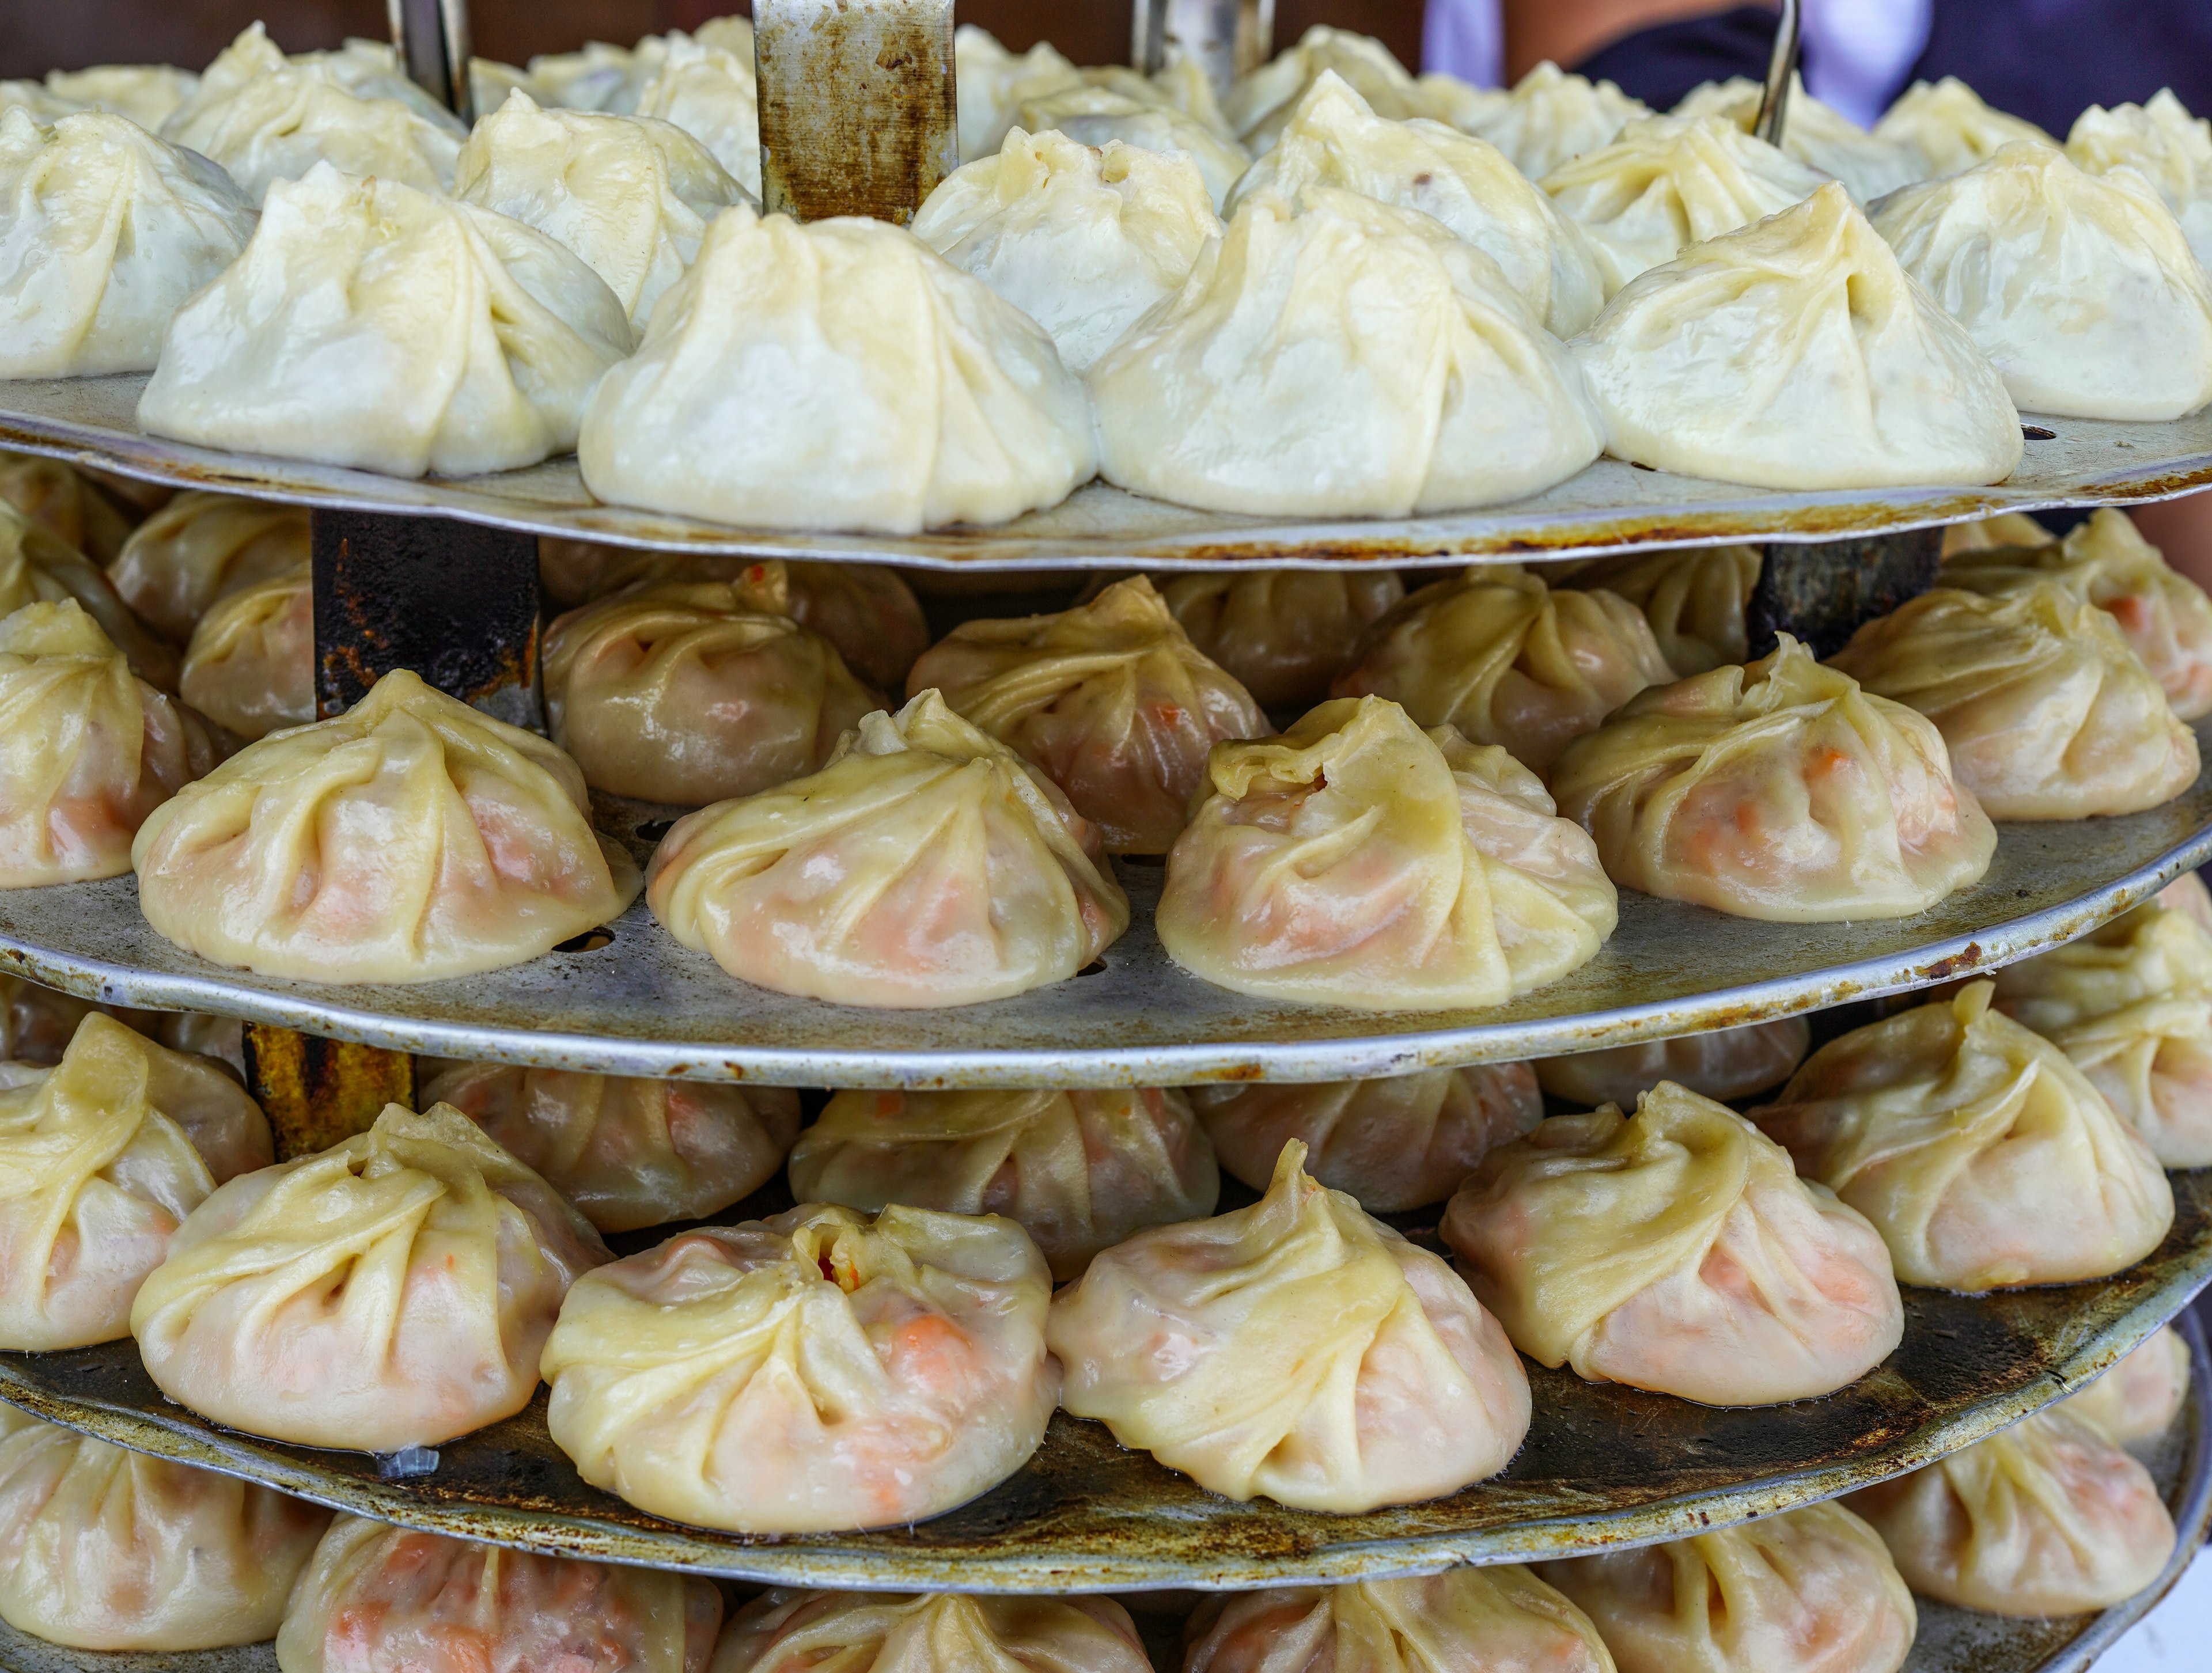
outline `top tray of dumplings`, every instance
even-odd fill
[[[1507,93],[1407,73],[1374,40],[1320,27],[1219,98],[1195,65],[1080,70],[1045,45],[1017,57],[973,27],[957,35],[960,168],[930,195],[911,225],[762,215],[750,27],[735,17],[637,45],[476,69],[481,119],[466,130],[408,82],[382,45],[286,57],[255,25],[202,73],[116,67],[0,86],[0,239],[20,255],[0,285],[0,433],[138,473],[315,503],[433,512],[621,542],[995,565],[1437,558],[1744,537],[1825,538],[2046,505],[2155,498],[2212,479],[2212,129],[2171,98],[2085,114],[2063,146],[1952,81],[1911,88],[1869,134],[1800,91],[1780,149],[1751,136],[1754,85],[1706,85],[1669,116],[1546,64]]]

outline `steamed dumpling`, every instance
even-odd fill
[[[1827,179],[1720,116],[1647,118],[1630,123],[1612,142],[1573,158],[1544,177],[1543,188],[1559,209],[1581,226],[1596,255],[1608,298],[1640,274],[1677,258],[1687,246],[1705,242],[1796,204],[1819,190]]]
[[[2023,411],[2114,420],[2168,421],[2195,412],[2212,400],[2212,283],[2177,220],[2149,184],[2130,170],[2093,176],[2045,144],[2013,144],[1971,170],[1898,192],[1878,205],[1873,223],[1905,268],[1996,364],[2015,404]],[[2097,297],[2095,306],[2081,306],[2085,292]]]
[[[146,1276],[161,1263],[171,1233],[222,1182],[273,1161],[271,1133],[260,1108],[210,1061],[159,1046],[106,1015],[86,1015],[57,1067],[46,1070],[10,1062],[0,1070],[0,1174],[8,1183],[0,1203],[0,1347],[39,1351],[86,1346],[127,1336],[132,1300]]]
[[[173,644],[187,645],[199,620],[216,600],[246,586],[288,573],[310,561],[309,514],[305,507],[191,489],[180,494],[134,529],[106,573],[117,591],[131,609]]]
[[[1332,685],[1336,696],[1380,695],[1399,703],[1422,726],[1452,725],[1474,743],[1500,745],[1532,770],[1545,772],[1571,738],[1590,730],[1638,692],[1674,678],[1644,618],[1625,599],[1602,588],[1553,591],[1539,577],[1517,567],[1478,565],[1417,591],[1368,628]]]
[[[2076,120],[2065,143],[2068,156],[2092,174],[2106,174],[2118,167],[2130,167],[2142,175],[2159,192],[2180,224],[2200,263],[2212,268],[2212,123],[2191,115],[2169,89],[2162,89],[2142,105],[2122,103],[2109,110],[2092,105]]]
[[[2185,1339],[2171,1325],[2166,1325],[2095,1379],[2089,1385],[2058,1403],[2056,1409],[2099,1431],[2115,1444],[2124,1446],[2155,1440],[2165,1434],[2185,1407],[2191,1375],[2191,1353]]]
[[[70,464],[51,456],[0,450],[0,501],[51,533],[60,545],[100,566],[114,561],[131,532],[131,524],[111,497],[125,488],[142,487],[111,476],[106,479],[106,491]]]
[[[421,1114],[389,1104],[370,1130],[326,1150],[236,1177],[194,1209],[170,1239],[167,1258],[140,1286],[129,1321],[150,1378],[171,1399],[227,1427],[302,1446],[386,1452],[442,1444],[522,1409],[538,1383],[538,1357],[569,1285],[610,1257],[588,1221],[457,1110],[434,1105]]]
[[[343,173],[437,194],[450,189],[461,136],[457,121],[386,94],[398,90],[388,82],[351,91],[343,73],[288,61],[256,22],[240,34],[207,70],[197,91],[162,123],[161,138],[215,161],[253,202],[264,200],[273,183],[301,179],[321,163]]]
[[[179,663],[174,648],[148,628],[123,602],[113,584],[81,549],[53,534],[48,520],[23,513],[12,506],[0,502],[0,618],[33,603],[76,603],[126,659],[137,677],[163,691],[174,688]]]
[[[51,1643],[96,1651],[170,1653],[263,1642],[277,1630],[292,1585],[330,1520],[329,1512],[261,1486],[114,1446],[0,1404],[0,1620]]]
[[[2171,569],[2160,549],[2145,541],[2126,512],[2104,507],[2057,541],[2025,517],[2004,531],[2025,537],[2018,543],[1998,541],[1954,550],[1948,543],[1940,578],[1944,585],[1998,596],[2014,593],[2047,578],[2075,591],[2107,614],[2135,653],[2157,678],[2179,718],[2191,721],[2212,712],[2212,601],[2197,584]]]
[[[1708,1099],[1729,1103],[1776,1086],[1787,1078],[1808,1052],[1810,1026],[1802,1016],[1789,1018],[1539,1060],[1534,1069],[1544,1091],[1567,1102],[1593,1107],[1609,1103],[1627,1108],[1662,1082],[1674,1082]]]
[[[525,68],[539,102],[568,109],[634,114],[639,93],[665,58],[665,37],[647,35],[629,49],[592,39],[574,52],[534,55]]]
[[[602,791],[665,803],[696,805],[769,789],[819,769],[848,730],[883,701],[852,675],[833,646],[785,614],[787,595],[772,583],[755,586],[747,580],[644,583],[558,617],[545,630],[543,669],[547,724],[553,740],[573,756],[589,785]]]
[[[1321,516],[1400,516],[1490,504],[1540,491],[1579,471],[1599,451],[1600,427],[1565,351],[1532,314],[1495,262],[1431,217],[1335,188],[1313,187],[1296,207],[1273,191],[1246,199],[1175,296],[1158,306],[1090,369],[1105,478],[1122,487],[1206,510]]]
[[[771,1589],[733,1617],[715,1655],[711,1673],[791,1673],[819,1666],[840,1673],[963,1673],[988,1669],[994,1673],[1150,1673],[1151,1664],[1129,1614],[1111,1598],[1096,1596],[1036,1596],[949,1593],[907,1595]]]
[[[477,124],[457,161],[453,192],[457,199],[515,218],[556,240],[582,259],[615,292],[634,327],[641,330],[654,304],[696,258],[708,221],[728,205],[752,201],[747,192],[696,140],[679,128],[655,118],[544,109],[519,91]]]
[[[1558,1116],[1487,1156],[1449,1205],[1441,1227],[1475,1294],[1498,1317],[1516,1348],[1545,1366],[1571,1365],[1576,1374],[1729,1407],[1822,1397],[1848,1385],[1884,1361],[1903,1339],[1904,1310],[1889,1256],[1875,1227],[1824,1185],[1797,1178],[1788,1153],[1735,1112],[1668,1082],[1640,1097],[1632,1118],[1609,1105],[1587,1115]]]
[[[55,96],[129,118],[151,134],[184,102],[198,90],[201,78],[197,73],[167,64],[104,64],[74,71],[50,70],[44,80],[47,89]]]
[[[313,1551],[276,1635],[276,1655],[282,1673],[706,1673],[722,1615],[722,1597],[711,1580],[632,1566],[554,1557],[341,1515]]]
[[[1863,625],[1828,665],[1857,681],[1865,692],[1907,705],[1930,719],[1942,734],[1955,779],[1996,820],[2071,819],[2136,812],[2164,804],[2196,780],[2200,767],[2196,735],[2173,714],[2160,684],[2133,652],[2110,615],[2056,580],[2041,580],[2000,597],[1937,587]]]
[[[1806,90],[1801,77],[1793,73],[1781,149],[1790,158],[1842,183],[1863,206],[1902,186],[1925,178],[1918,156],[1897,142],[1878,139]],[[1708,82],[1693,89],[1674,106],[1673,114],[1679,117],[1722,116],[1748,134],[1753,128],[1765,90],[1762,82],[1738,76],[1723,82]]]
[[[1225,1171],[1254,1189],[1265,1190],[1285,1143],[1295,1138],[1308,1149],[1308,1171],[1319,1184],[1355,1197],[1364,1209],[1378,1214],[1407,1211],[1445,1200],[1490,1150],[1529,1131],[1543,1118],[1542,1097],[1529,1064],[1509,1063],[1334,1082],[1218,1084],[1188,1089]]]
[[[619,1076],[477,1063],[450,1068],[421,1088],[421,1102],[448,1105],[465,1114],[516,1159],[544,1178],[603,1234],[710,1217],[760,1188],[778,1172],[799,1128],[799,1094],[787,1088]]]
[[[1096,149],[1052,130],[1032,135],[1015,127],[997,155],[969,163],[940,183],[915,215],[913,234],[1045,327],[1067,369],[1079,374],[1151,307],[1179,288],[1207,240],[1223,230],[1203,180],[1190,160],[1111,140]]]
[[[150,813],[215,767],[220,752],[200,717],[134,675],[125,657],[74,600],[27,604],[0,618],[0,710],[9,720],[0,743],[0,889],[119,876],[131,868],[131,844]]]
[[[602,373],[632,349],[631,329],[613,292],[571,252],[521,222],[386,179],[353,179],[319,164],[305,179],[273,186],[246,255],[173,316],[137,415],[148,431],[185,441],[411,476],[497,471],[534,463],[574,446],[586,401]]]
[[[1081,82],[1082,72],[1048,43],[1041,40],[1025,52],[1015,55],[985,28],[964,23],[957,26],[954,37],[959,157],[963,164],[996,155],[1002,146],[1017,106],[1027,99]]]
[[[757,202],[762,190],[757,85],[753,56],[678,32],[667,36],[665,54],[653,75],[639,88],[633,108],[623,113],[665,121],[695,138],[750,197]]]
[[[1917,1592],[1961,1608],[2022,1616],[2062,1615],[2107,1608],[2138,1593],[2160,1576],[2177,1543],[2174,1525],[2148,1470],[2094,1429],[2057,1409],[2046,1409],[1925,1468],[1850,1495],[1847,1504],[1880,1532],[1905,1579]]]
[[[417,981],[471,973],[521,962],[619,915],[637,894],[641,881],[625,851],[592,831],[585,784],[573,761],[541,737],[487,716],[401,670],[386,675],[347,713],[254,743],[161,808],[141,827],[132,848],[142,910],[157,932],[213,961],[315,982]]]
[[[1517,1450],[1529,1424],[1529,1389],[1504,1333],[1442,1260],[1365,1214],[1349,1196],[1322,1187],[1303,1172],[1304,1145],[1287,1143],[1261,1202],[1216,1218],[1144,1231],[1095,1258],[1084,1276],[1054,1298],[1046,1339],[1066,1372],[1062,1403],[1072,1415],[1103,1420],[1120,1441],[1233,1500],[1267,1497],[1297,1509],[1353,1512],[1439,1497],[1498,1472]]]
[[[1000,1215],[1020,1224],[1037,1243],[1058,1282],[1078,1277],[1097,1253],[1144,1227],[1200,1217],[1212,1212],[1219,1191],[1214,1154],[1182,1094],[1172,1089],[837,1092],[791,1154],[789,1173],[794,1197],[877,1212],[893,1203],[955,1214]]]
[[[2054,146],[2057,142],[2032,123],[1991,108],[1962,81],[1948,76],[1936,82],[1917,82],[1893,102],[1872,130],[1876,139],[1903,147],[1917,158],[1922,179],[1953,174],[1985,161],[2007,144],[2026,140]]]
[[[2173,1221],[2173,1194],[2149,1149],[2057,1048],[1990,1007],[1993,985],[1982,980],[1957,994],[1854,1030],[1815,1051],[1771,1104],[1754,1112],[1762,1130],[1785,1146],[1808,1179],[1820,1181],[1878,1227],[1903,1282],[1970,1293],[2105,1277],[2131,1265],[2157,1248]]]
[[[1540,1564],[1535,1571],[1589,1614],[1623,1673],[1898,1673],[1913,1645],[1918,1617],[1909,1591],[1878,1534],[1861,1518],[1831,1500],[1722,1530],[1638,1549]]]
[[[1618,900],[1587,838],[1555,813],[1540,780],[1498,747],[1474,747],[1448,726],[1424,732],[1398,705],[1373,696],[1332,700],[1311,711],[1279,739],[1218,744],[1206,764],[1210,787],[1170,855],[1156,926],[1172,960],[1210,983],[1253,996],[1368,1009],[1442,1009],[1496,1005],[1587,963],[1615,927]]]
[[[1754,545],[1723,545],[1635,553],[1601,559],[1577,568],[1565,585],[1579,590],[1600,587],[1626,599],[1644,613],[1666,664],[1679,677],[1701,674],[1723,665],[1748,662],[1749,638],[1746,611],[1762,571],[1761,549]]]
[[[1631,121],[1652,116],[1650,107],[1625,94],[1611,81],[1591,82],[1545,60],[1529,70],[1503,100],[1489,106],[1469,124],[1472,132],[1499,147],[1531,180],[1542,180],[1570,160],[1612,142]]]
[[[1364,628],[1405,596],[1404,584],[1395,572],[1335,567],[1325,569],[1254,569],[1164,574],[1153,578],[1167,606],[1199,651],[1224,668],[1264,709],[1304,709],[1327,698],[1329,682]]]
[[[1747,917],[1798,923],[1912,916],[1984,876],[1995,851],[1996,830],[1970,791],[1954,779],[1942,737],[1933,724],[1905,706],[1863,691],[1848,676],[1820,664],[1786,633],[1774,653],[1747,666],[1729,666],[1633,697],[1600,729],[1571,743],[1554,764],[1549,782],[1562,812],[1592,833],[1608,875],[1621,885]]]
[[[95,112],[64,117],[48,129],[15,107],[0,112],[0,378],[61,378],[152,369],[169,318],[192,293],[222,272],[244,249],[255,225],[252,206],[220,171],[191,152],[173,149],[125,118]]]
[[[1164,853],[1180,835],[1206,774],[1209,751],[1220,740],[1266,736],[1272,730],[1251,698],[1227,672],[1197,652],[1148,579],[1139,576],[1112,585],[1095,599],[1066,611],[1040,616],[964,621],[919,659],[908,676],[910,689],[938,688],[956,712],[1032,761],[1065,792],[1076,811],[1097,827],[1109,852]]]
[[[1190,1623],[1183,1673],[1612,1673],[1615,1664],[1593,1623],[1566,1599],[1521,1564],[1458,1567],[1434,1575],[1322,1586],[1280,1587],[1211,1596]]]
[[[819,773],[746,798],[719,803],[679,820],[664,839],[649,868],[648,900],[655,916],[683,945],[709,953],[731,974],[776,991],[857,1004],[908,1008],[963,1004],[1010,995],[1075,975],[1127,928],[1129,907],[1091,827],[1042,773],[958,715],[930,689],[897,712],[866,715]]]
[[[802,224],[738,205],[712,222],[694,265],[659,303],[641,349],[602,380],[586,417],[578,456],[587,487],[607,501],[757,526],[848,528],[904,533],[957,523],[991,524],[1056,502],[1094,472],[1096,454],[1082,386],[1062,365],[1043,329],[899,227],[854,217]]]
[[[2007,385],[1968,332],[1916,283],[1841,186],[1830,183],[1796,206],[1685,251],[1624,288],[1574,347],[1603,418],[1607,452],[1655,469],[1782,489],[1864,488],[1941,483],[1988,484],[2009,476],[2022,458],[2023,438]]]
[[[240,737],[254,741],[281,727],[305,724],[316,718],[312,568],[303,564],[287,573],[224,594],[203,615],[188,645],[179,680],[179,694],[195,708]]]
[[[586,1481],[656,1516],[745,1533],[791,1533],[912,1524],[965,1503],[1015,1473],[1036,1449],[1060,1391],[1060,1369],[1046,1351],[1043,1330],[1051,1282],[1043,1256],[1013,1221],[892,1206],[871,1218],[839,1207],[805,1203],[773,1219],[692,1231],[586,1276],[570,1294],[544,1354],[550,1435]]]
[[[1218,207],[1250,161],[1245,149],[1199,118],[1156,97],[1086,81],[1023,100],[1012,111],[1012,127],[1034,135],[1054,130],[1074,142],[1098,149],[1115,142],[1133,149],[1183,158],[1196,169],[1210,201]]]
[[[1333,70],[1326,70],[1300,97],[1276,145],[1240,179],[1228,203],[1231,209],[1260,192],[1272,189],[1295,201],[1316,186],[1340,188],[1434,217],[1497,262],[1507,282],[1548,329],[1562,337],[1578,332],[1594,318],[1605,296],[1597,258],[1580,232],[1495,146],[1436,121],[1394,121],[1379,114]]]
[[[1431,102],[1415,79],[1378,39],[1318,23],[1309,27],[1297,42],[1237,82],[1229,93],[1222,112],[1232,130],[1258,155],[1272,148],[1309,93],[1325,76],[1334,76],[1356,94],[1376,114],[1392,121],[1433,115]]]

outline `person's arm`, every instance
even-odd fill
[[[1686,17],[1731,9],[1730,0],[1503,0],[1505,30],[1505,63],[1508,84],[1546,58],[1570,69],[1599,47],[1647,27]]]
[[[2144,538],[2161,549],[2170,567],[2209,591],[2212,591],[2212,491],[2132,508],[2130,512]]]

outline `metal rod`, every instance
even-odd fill
[[[1257,70],[1273,56],[1275,0],[1239,0],[1235,57],[1235,70],[1239,76]]]
[[[1252,0],[1133,0],[1131,64],[1146,75],[1157,74],[1178,57],[1197,61],[1220,94],[1225,94],[1237,76],[1255,66],[1243,63],[1241,51],[1248,39],[1257,42],[1272,22],[1246,16],[1263,9]]]
[[[466,0],[387,0],[387,13],[393,42],[407,76],[465,124],[472,124],[475,118],[470,64],[472,53]]]
[[[1790,92],[1801,52],[1801,0],[1781,0],[1780,15],[1767,78],[1753,130],[1756,136],[1779,149],[1783,142]]]

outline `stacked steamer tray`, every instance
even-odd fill
[[[1880,1369],[1824,1400],[1717,1409],[1531,1366],[1534,1425],[1504,1472],[1443,1499],[1346,1515],[1221,1499],[1063,1411],[1028,1464],[977,1500],[931,1520],[874,1532],[746,1537],[659,1519],[585,1483],[549,1435],[544,1389],[525,1411],[424,1454],[343,1453],[263,1440],[218,1426],[161,1396],[130,1340],[48,1353],[0,1352],[0,1400],[127,1448],[240,1477],[366,1518],[503,1545],[758,1584],[877,1590],[1127,1594],[1338,1582],[1599,1552],[1691,1535],[1834,1497],[1947,1457],[2081,1387],[2172,1320],[2212,1273],[2212,1169],[2173,1173],[2173,1229],[2148,1259],[2108,1280],[1973,1296],[1909,1288],[1904,1344]],[[0,967],[90,1000],[244,1018],[270,1062],[290,1031],[394,1053],[760,1086],[901,1088],[1156,1087],[1347,1079],[1532,1058],[1675,1037],[1924,990],[2083,937],[2212,857],[2212,772],[2150,813],[2004,827],[1987,877],[1914,918],[1852,924],[1776,925],[1625,891],[1619,927],[1600,954],[1565,979],[1480,1011],[1368,1012],[1240,997],[1172,963],[1152,927],[1159,870],[1122,865],[1133,927],[1075,979],[957,1009],[873,1010],[784,996],[737,982],[668,936],[642,904],[545,955],[494,973],[407,985],[336,985],[261,976],[197,959],[147,926],[132,877],[0,893]],[[1757,541],[1800,591],[1773,604],[1779,626],[1832,604],[1869,570],[1933,558],[1931,529],[2002,512],[2142,503],[2212,484],[2212,415],[2166,423],[2039,422],[2019,473],[1990,488],[1802,493],[1741,489],[1604,460],[1540,496],[1481,512],[1381,522],[1282,520],[1189,512],[1094,483],[1055,508],[988,530],[888,537],[750,530],[595,503],[570,458],[496,476],[410,481],[185,446],[143,433],[135,417],[142,376],[0,384],[0,444],[142,481],[307,506],[316,516],[317,656],[326,700],[380,655],[428,588],[482,591],[484,614],[407,646],[401,664],[459,668],[442,684],[527,718],[538,536],[714,556],[887,563],[961,576],[932,606],[947,620],[1005,613],[1008,597],[1071,598],[1089,573],[1260,567],[1442,569],[1489,556],[1534,564],[1666,546]],[[2103,1615],[2021,1621],[1922,1602],[1916,1672],[2081,1668],[2165,1593],[2212,1525],[2212,1369],[2201,1330],[2182,1318],[2193,1373],[2182,1415],[2141,1451],[2180,1531],[2175,1556],[2154,1584]],[[0,1669],[270,1669],[269,1646],[143,1658],[64,1651],[0,1627]],[[599,828],[646,859],[677,809],[596,797]],[[779,1182],[716,1217],[730,1222],[789,1206]],[[520,588],[532,604],[514,644],[495,616]],[[1437,1247],[1434,1209],[1395,1217],[1415,1240]],[[311,1123],[345,1106],[343,1085],[299,1105]],[[1176,1628],[1159,1616],[1154,1656],[1169,1670]]]

